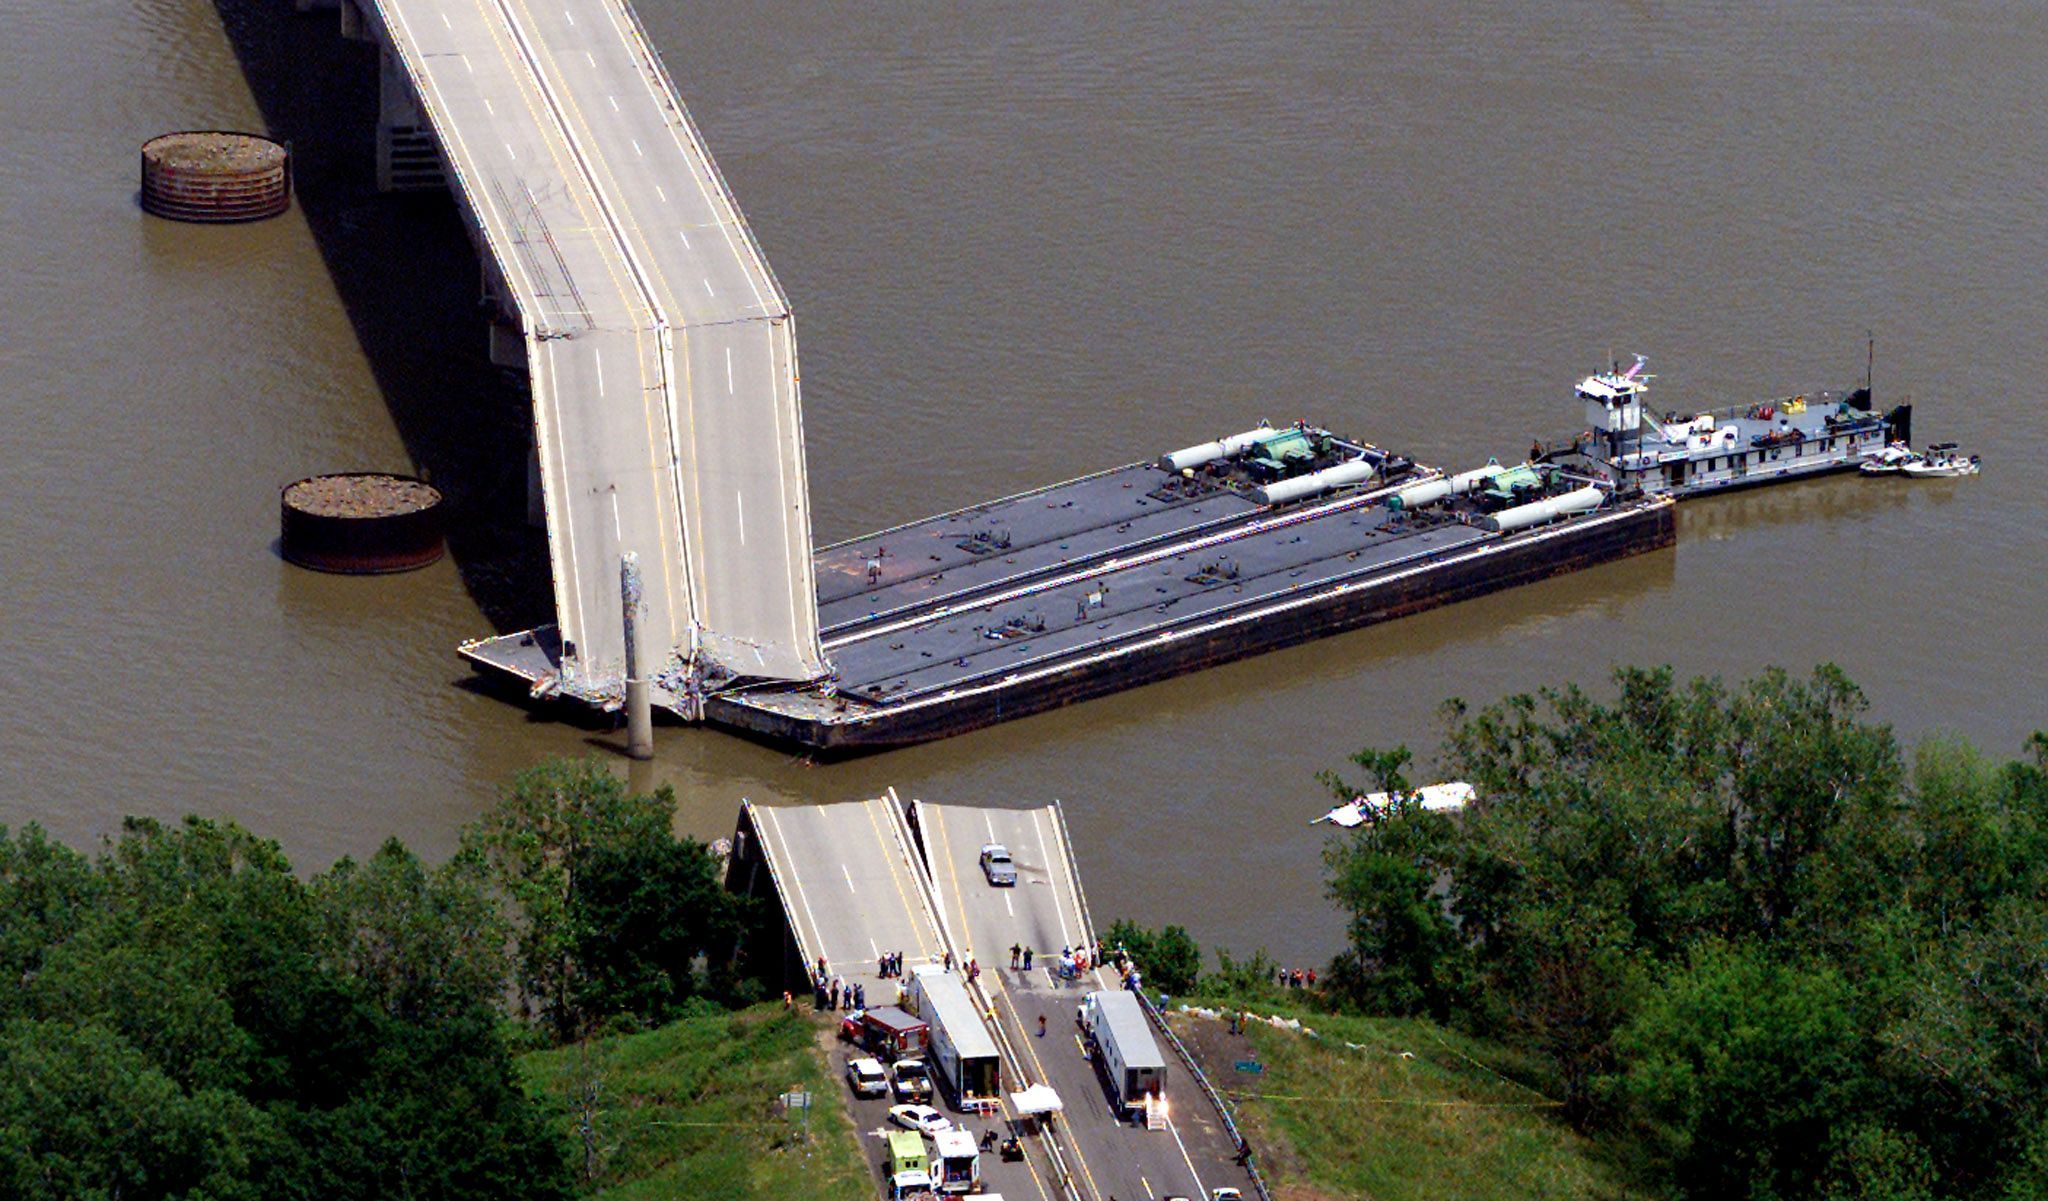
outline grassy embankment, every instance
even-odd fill
[[[873,1180],[852,1131],[840,1088],[826,1073],[819,1023],[806,1011],[786,1014],[772,1002],[736,1013],[687,1018],[651,1031],[596,1039],[587,1044],[529,1053],[519,1063],[528,1091],[551,1107],[580,1158],[589,1196],[604,1201],[683,1197],[719,1198],[723,1201],[806,1201],[819,1197],[872,1196]],[[779,1093],[808,1089],[814,1098],[805,1142],[798,1117],[774,1111]],[[593,1133],[587,1138],[582,1127],[587,1111]]]
[[[1619,1201],[1636,1197],[1594,1142],[1576,1134],[1555,1117],[1555,1106],[1539,1090],[1517,1082],[1533,1078],[1526,1065],[1512,1061],[1503,1050],[1421,1021],[1337,1016],[1262,1000],[1248,1005],[1252,1013],[1290,1015],[1321,1034],[1319,1039],[1261,1022],[1249,1024],[1243,1036],[1230,1036],[1227,1022],[1179,1015],[1174,1023],[1219,1087],[1232,1096],[1241,1123],[1280,1201],[1365,1197],[1380,1201],[1501,1201],[1526,1198]],[[1266,1066],[1262,1075],[1236,1072],[1235,1062],[1254,1058]]]

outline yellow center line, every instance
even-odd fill
[[[890,848],[890,839],[883,833],[880,823],[875,814],[875,801],[862,806],[872,828],[883,859],[888,867],[892,883],[897,891],[906,915],[915,915],[920,907],[911,902],[898,869],[896,852]],[[929,961],[932,957],[930,945],[924,938],[926,931],[920,928],[918,934],[918,949]]]
[[[672,317],[665,310],[674,303],[676,292],[661,270],[659,254],[646,244],[646,237],[632,211],[629,191],[621,187],[602,150],[602,145],[574,97],[574,89],[567,86],[566,76],[552,54],[545,36],[538,32],[540,27],[523,0],[505,0],[526,15],[527,23],[537,31],[533,38],[534,52],[564,84],[558,96],[565,110],[590,138],[586,142],[586,157],[621,199],[622,211],[618,214],[621,237],[631,237],[641,242],[647,251],[645,268],[650,274],[656,296],[649,296],[654,316],[669,328],[672,338],[682,340],[684,347],[678,359],[686,376],[690,369],[688,349],[689,333],[680,313]],[[687,511],[701,514],[701,472],[696,469],[694,449],[694,412],[689,383],[688,378],[673,382],[675,390],[668,398],[668,408],[681,408],[692,433],[692,468],[686,473],[676,463],[677,473],[688,480],[695,507]],[[709,581],[697,579],[695,558],[688,555],[684,515],[678,513],[677,536],[683,542],[687,573],[690,577],[692,595],[700,600],[707,595]],[[672,460],[681,458],[675,444],[677,440],[673,429],[668,438]],[[675,500],[680,507],[684,501],[678,490]],[[671,612],[671,634],[674,628]]]
[[[962,934],[966,936],[967,916],[957,874],[957,856],[951,853],[950,839],[945,833],[944,819],[939,806],[933,805],[926,810],[932,815],[936,829],[936,844],[947,866],[955,893],[954,903],[960,909]],[[1031,1044],[1029,1031],[1025,1031],[1007,989],[999,989],[1003,999],[1008,1005],[1013,1018],[1013,1024],[1019,1031],[1019,1041],[1030,1055],[1040,1081],[1049,1083],[1049,1077]],[[1102,1195],[1084,1154],[1075,1140],[1068,1140],[1075,1162],[1087,1181],[1089,1192],[1099,1199]],[[1000,981],[1000,975],[990,977]]]
[[[654,409],[647,404],[648,386],[647,357],[643,324],[636,321],[633,334],[645,425],[649,444],[649,464],[656,479],[662,475],[662,462],[654,455],[654,445],[668,445],[669,439],[656,428]],[[652,297],[642,297],[637,284],[630,286],[621,278],[611,255],[604,255],[606,268],[621,296],[629,308],[639,308],[646,312],[646,325],[653,325],[659,318],[658,309],[652,307]],[[564,163],[555,138],[548,138],[550,153],[566,178],[584,178],[593,194],[598,186],[598,180],[583,175],[574,163]],[[660,557],[666,597],[674,597],[673,554],[664,552]],[[553,120],[536,111],[531,100],[522,88],[521,95],[537,124],[543,131],[553,127]],[[583,204],[582,189],[573,189],[579,209],[595,230],[602,222],[602,214],[593,221],[591,211]],[[568,109],[576,111],[577,120],[587,127],[574,103],[573,91],[564,87],[557,100]],[[661,488],[655,490],[655,507],[658,522],[666,525],[668,518]],[[675,642],[675,613],[669,608],[669,650],[673,649]],[[540,63],[534,62],[532,74],[535,89],[545,89],[545,82],[539,75]],[[680,549],[682,540],[682,521],[679,513],[674,520]],[[487,27],[491,27],[486,0],[477,0],[479,9],[484,11]],[[546,55],[545,42],[535,38],[535,55]],[[509,31],[511,18],[509,10],[501,8],[498,13],[506,22]],[[574,137],[571,131],[564,127],[560,135],[565,141]],[[621,256],[628,251],[621,237],[617,243]],[[610,171],[599,158],[598,165],[610,179]],[[527,72],[515,71],[515,77],[524,77]],[[606,239],[614,237],[606,226]],[[596,158],[596,152],[592,149],[587,157]],[[493,27],[493,40],[498,40]],[[667,425],[664,413],[663,428]],[[518,5],[519,0],[509,0]]]

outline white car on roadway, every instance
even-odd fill
[[[846,1074],[850,1085],[857,1096],[868,1097],[885,1095],[888,1090],[888,1080],[880,1061],[870,1057],[852,1059],[847,1065]]]
[[[979,858],[980,864],[990,885],[995,886],[1014,886],[1017,882],[1017,871],[1007,848],[998,842],[982,846]]]
[[[933,1135],[953,1128],[951,1121],[938,1111],[930,1106],[918,1104],[901,1104],[889,1108],[890,1120],[903,1127],[928,1135]]]

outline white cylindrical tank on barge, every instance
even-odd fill
[[[1603,489],[1590,484],[1550,498],[1504,510],[1481,519],[1478,523],[1482,528],[1502,532],[1508,532],[1576,513],[1589,512],[1599,507],[1604,498]]]
[[[1411,510],[1435,503],[1452,496],[1461,495],[1480,489],[1495,476],[1512,469],[1491,461],[1485,466],[1449,477],[1432,480],[1401,489],[1388,499],[1387,506],[1393,509]]]
[[[1264,504],[1272,505],[1316,495],[1371,479],[1378,467],[1368,460],[1358,459],[1313,473],[1275,482],[1259,489],[1259,498]]]
[[[1159,463],[1163,469],[1176,472],[1200,466],[1241,453],[1259,443],[1277,435],[1280,431],[1263,425],[1254,429],[1230,436],[1215,442],[1188,447],[1163,456]]]

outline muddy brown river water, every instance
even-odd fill
[[[739,798],[826,802],[896,788],[944,802],[1064,799],[1097,916],[1185,922],[1203,942],[1304,960],[1335,949],[1342,923],[1321,898],[1318,772],[1364,744],[1435,747],[1438,702],[1602,679],[1612,663],[1670,663],[1688,674],[1840,662],[1908,738],[1957,733],[2002,756],[2048,721],[2048,565],[2042,500],[2048,337],[2048,25],[2037,3],[1902,3],[1033,7],[640,5],[797,310],[816,533],[823,542],[1201,441],[1263,417],[1309,417],[1453,468],[1579,427],[1570,385],[1613,355],[1646,352],[1665,407],[1744,402],[1857,380],[1874,330],[1879,400],[1914,399],[1920,438],[1955,438],[1986,457],[1981,479],[1913,484],[1840,478],[1688,504],[1677,548],[929,746],[824,767],[710,731],[664,727],[644,782],[672,782],[692,833],[729,834]],[[542,756],[610,747],[616,736],[537,716],[467,687],[455,643],[535,616],[545,566],[520,528],[519,402],[483,363],[474,268],[446,200],[380,198],[369,190],[368,56],[281,1],[8,4],[0,76],[9,129],[0,172],[0,584],[11,714],[0,729],[0,816],[88,845],[129,813],[229,815],[279,839],[308,868],[396,835],[438,854],[511,771]],[[277,488],[308,473],[421,468],[450,496],[452,557],[414,575],[359,580],[304,573],[276,557]],[[175,226],[136,209],[136,146],[177,128],[247,128],[294,136],[302,201],[283,219],[234,229]]]

